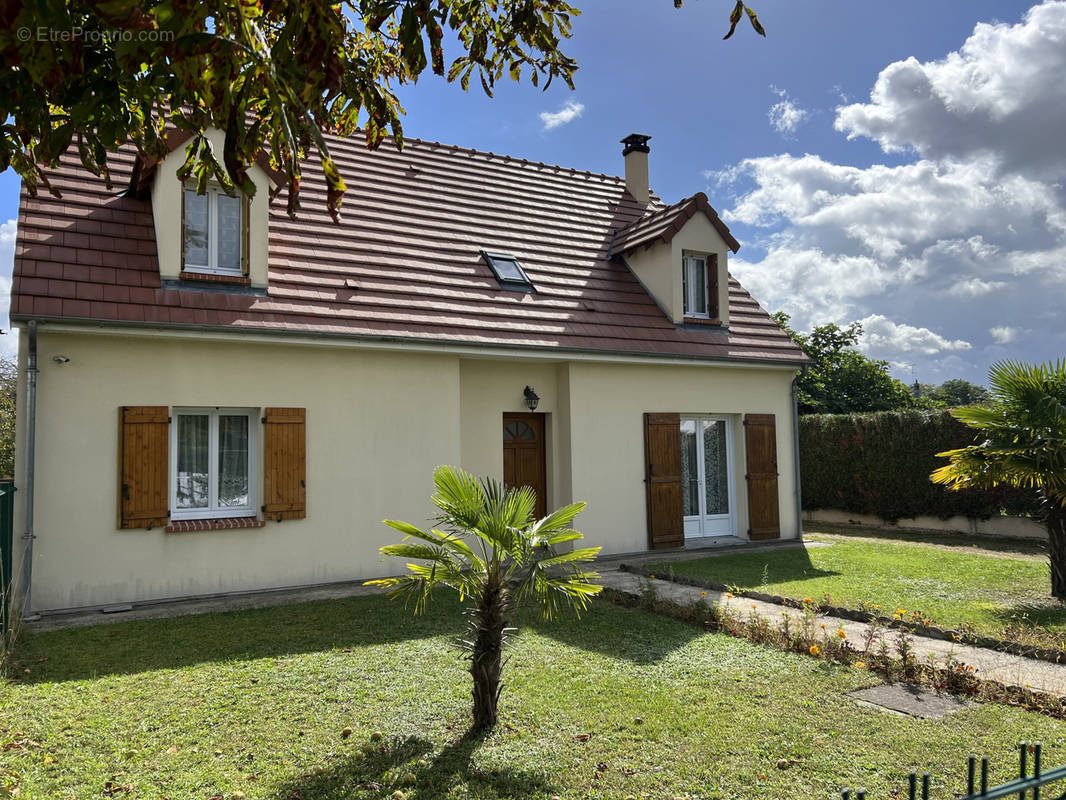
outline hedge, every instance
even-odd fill
[[[1009,489],[951,491],[928,480],[930,473],[947,461],[935,454],[975,443],[976,432],[951,416],[947,411],[903,411],[856,415],[809,415],[800,417],[800,445],[803,503],[804,509],[834,509],[877,516],[890,521],[924,515],[946,518],[957,515],[983,519],[1000,513],[1031,514],[1038,508],[1032,491]]]

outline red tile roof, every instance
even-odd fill
[[[614,256],[630,252],[642,246],[647,246],[657,242],[668,243],[698,211],[704,214],[734,253],[739,250],[740,245],[710,204],[707,197],[702,191],[693,196],[685,199],[673,205],[653,210],[617,232],[611,247],[610,255]]]
[[[668,356],[804,363],[806,357],[735,280],[730,280],[730,329],[675,327],[624,264],[608,258],[612,237],[625,229],[632,238],[640,218],[662,220],[659,203],[644,211],[625,190],[623,179],[410,139],[401,153],[387,144],[372,152],[353,140],[333,140],[330,147],[348,186],[341,225],[331,223],[325,205],[326,184],[317,164],[308,164],[301,184],[303,209],[296,221],[286,217],[283,196],[270,209],[269,286],[266,296],[212,291],[210,286],[161,284],[150,200],[110,191],[68,154],[50,178],[64,197],[21,195],[11,312],[15,321],[33,318],[346,336],[409,341]],[[482,250],[516,255],[537,290],[529,293],[502,290],[479,254]],[[126,186],[135,165],[135,152],[127,147],[112,159],[115,187]],[[700,210],[698,199],[690,198],[686,209]]]

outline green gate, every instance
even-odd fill
[[[13,528],[14,498],[15,486],[11,479],[0,480],[0,640],[7,630],[9,606],[14,592],[14,584],[12,574]]]
[[[993,800],[1016,797],[1020,800],[1066,800],[1066,792],[1062,791],[1062,784],[1066,782],[1066,766],[1044,771],[1042,763],[1042,744],[1021,742],[1018,747],[1019,755],[1019,779],[994,787],[989,787],[989,759],[982,758],[978,774],[978,760],[972,756],[968,760],[967,793],[964,797],[954,794],[955,800]],[[908,800],[918,800],[919,782],[917,774],[913,772],[909,776]],[[930,800],[930,775],[926,773],[921,776],[921,800]],[[867,794],[861,790],[854,794],[854,800],[866,800]],[[842,800],[852,800],[853,796],[850,790],[843,790]],[[1042,794],[1042,788],[1051,784],[1060,784],[1055,789]],[[1033,754],[1031,772],[1029,754]]]

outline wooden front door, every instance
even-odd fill
[[[503,445],[504,483],[508,489],[529,485],[536,493],[537,501],[535,514],[538,519],[546,515],[546,456],[544,415],[532,413],[504,413],[503,418]]]

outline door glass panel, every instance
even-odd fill
[[[219,440],[218,457],[219,461],[218,502],[219,507],[238,507],[247,506],[249,501],[248,447],[249,433],[249,418],[245,415],[219,415]]]
[[[726,514],[730,512],[729,505],[726,424],[724,420],[704,420],[702,424],[703,428],[703,455],[704,459],[706,515]]]
[[[241,199],[218,192],[216,195],[217,203],[218,257],[218,269],[241,272]]]
[[[207,267],[208,263],[208,195],[198,195],[195,190],[187,189],[185,193],[185,221],[184,240],[185,266]]]
[[[682,490],[683,494],[683,512],[685,516],[696,516],[700,515],[699,502],[699,467],[697,449],[698,445],[697,436],[696,421],[691,419],[681,421]]]
[[[512,441],[516,440],[529,441],[535,441],[535,434],[532,428],[524,422],[519,421],[508,424],[504,429],[504,441]]]
[[[208,507],[209,491],[209,417],[205,415],[178,415],[177,449],[176,501],[178,509],[195,509]]]

